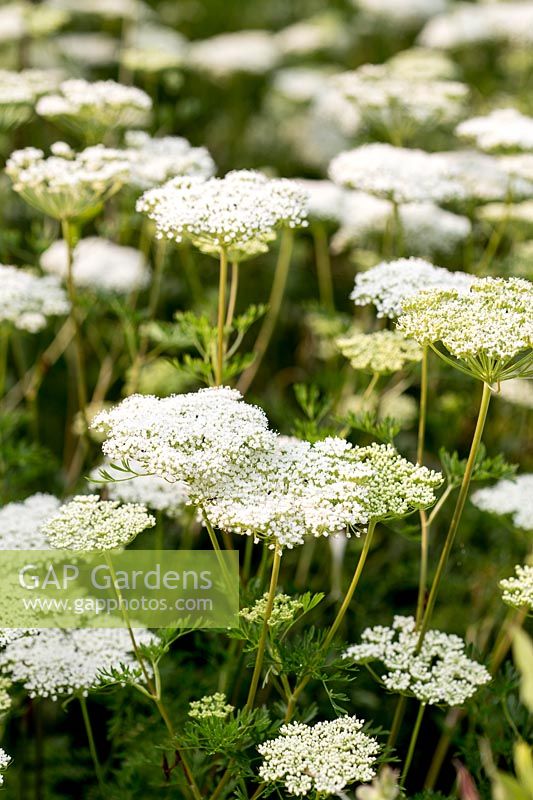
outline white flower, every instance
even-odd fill
[[[73,218],[89,211],[104,201],[121,187],[127,172],[128,166],[126,162],[122,161],[120,151],[108,149],[101,145],[90,147],[78,153],[71,150],[69,146],[62,142],[57,142],[52,147],[52,155],[46,159],[42,150],[31,147],[13,152],[7,162],[6,171],[13,183],[13,189],[23,197],[28,203],[42,212],[57,219]]]
[[[471,499],[473,504],[480,509],[498,515],[512,515],[512,522],[518,529],[533,530],[533,474],[522,474],[510,479],[503,479],[492,486],[480,489],[473,493]]]
[[[533,153],[520,153],[516,154],[500,156],[497,160],[498,166],[505,172],[515,178],[521,178],[533,182]]]
[[[146,133],[142,131],[128,131],[125,136],[126,150],[122,151],[123,157],[130,162],[130,174],[127,182],[135,187],[146,189],[157,186],[174,177],[181,176],[194,176],[209,178],[215,173],[216,169],[214,162],[206,148],[202,147],[192,147],[188,141],[181,137],[166,136],[159,138],[152,138]]]
[[[516,575],[500,581],[499,586],[503,591],[502,598],[505,603],[516,608],[524,608],[533,609],[533,565],[515,565],[515,571]]]
[[[0,296],[0,324],[6,323],[17,329],[34,333],[39,331],[46,326],[48,317],[65,315],[69,313],[70,305],[66,295],[57,278],[51,276],[41,277],[30,272],[12,266],[0,265],[0,282],[2,289]]]
[[[289,794],[302,797],[314,792],[324,797],[336,794],[352,783],[370,781],[375,773],[374,764],[379,748],[378,741],[362,732],[363,722],[354,716],[345,716],[329,722],[319,722],[312,726],[301,723],[292,723],[281,726],[278,737],[258,745],[258,751],[264,758],[258,773],[262,780],[274,783],[280,782]]]
[[[352,0],[353,4],[371,17],[376,17],[376,22],[381,24],[385,23],[394,26],[401,26],[409,28],[416,28],[427,20],[445,11],[448,6],[448,0]]]
[[[46,521],[42,529],[53,547],[60,549],[87,551],[112,550],[126,545],[145,529],[155,525],[155,518],[148,514],[144,505],[130,503],[122,505],[117,501],[103,501],[96,495],[79,495],[63,505],[55,515]]]
[[[513,379],[504,382],[500,388],[499,394],[496,396],[512,404],[533,410],[533,380]]]
[[[407,364],[420,361],[422,357],[422,350],[417,343],[407,339],[396,331],[382,330],[367,334],[356,330],[336,339],[336,344],[343,356],[349,360],[352,367],[357,370],[363,370],[381,374],[389,374],[403,369]]]
[[[507,201],[511,195],[514,200],[533,196],[533,182],[519,172],[514,175],[512,170],[505,169],[502,160],[490,155],[468,150],[457,150],[438,154],[440,160],[446,163],[454,180],[461,184],[464,200],[483,202],[500,200]]]
[[[172,482],[185,483],[193,501],[210,497],[217,486],[233,475],[240,461],[246,461],[255,450],[265,450],[271,447],[275,436],[268,428],[268,422],[263,410],[243,402],[239,392],[224,386],[160,399],[152,396],[133,395],[127,398],[114,408],[100,413],[94,420],[93,427],[107,436],[103,449],[111,461],[118,463],[123,459],[138,462],[146,473],[158,475]]]
[[[115,469],[106,462],[101,468],[93,470],[90,477],[94,480],[100,477],[102,468],[109,477],[114,477],[115,481],[107,479],[105,483],[107,495],[111,500],[116,500],[122,503],[139,503],[153,510],[162,512],[171,517],[178,516],[189,501],[188,493],[185,485],[174,482],[170,482],[156,475],[144,475],[141,465],[129,461],[129,465],[134,472],[129,474],[123,468]],[[94,489],[96,484],[91,482],[90,486]],[[136,474],[138,470],[142,474]]]
[[[137,673],[137,679],[140,683],[143,678],[132,651],[132,642],[127,629],[93,628],[70,630],[51,628],[42,630],[35,635],[20,637],[6,646],[0,653],[0,667],[13,681],[22,683],[31,697],[51,698],[56,701],[59,697],[77,694],[85,695],[101,683],[101,672],[115,668],[127,667]],[[138,645],[147,645],[155,642],[155,636],[147,631],[136,628],[135,637]]]
[[[341,51],[349,44],[349,36],[342,19],[334,11],[326,11],[309,18],[301,20],[279,31],[276,35],[276,39],[283,56],[305,56],[326,52],[333,53]]]
[[[462,272],[453,272],[434,265],[422,259],[410,258],[380,263],[369,270],[356,274],[355,285],[350,297],[357,306],[372,304],[376,307],[377,317],[397,318],[402,312],[404,303],[424,289],[437,289],[441,290],[454,289],[460,292],[465,291],[469,288],[474,278]]]
[[[527,374],[531,369],[531,349],[533,345],[533,284],[527,280],[516,278],[476,278],[466,291],[434,289],[420,292],[403,303],[403,312],[398,321],[398,329],[424,345],[442,344],[447,351],[461,361],[460,367],[490,383]],[[521,355],[522,359],[515,365],[514,360]]]
[[[475,117],[464,121],[458,125],[456,132],[458,136],[474,141],[479,148],[486,151],[533,151],[533,118],[525,116],[513,108],[494,110],[486,116]]]
[[[224,719],[234,710],[234,706],[227,703],[225,693],[217,692],[211,695],[207,695],[196,701],[192,701],[189,705],[189,709],[188,716],[197,719],[219,718]]]
[[[144,25],[136,26],[126,47],[121,50],[120,57],[122,63],[132,72],[139,71],[153,74],[182,66],[186,61],[188,50],[187,39],[171,28],[145,23]]]
[[[145,213],[155,221],[158,236],[168,238],[179,242],[187,240],[204,252],[217,256],[224,248],[228,253],[229,260],[242,260],[267,250],[269,244],[275,237],[277,229],[283,226],[294,228],[306,224],[306,195],[297,183],[284,179],[268,179],[261,173],[245,170],[229,172],[223,179],[176,178],[159,188],[148,191],[138,201],[137,210]]]
[[[358,663],[381,661],[386,671],[382,678],[385,685],[390,691],[413,696],[425,704],[444,704],[452,706],[461,705],[474,694],[478,687],[489,682],[491,678],[484,666],[468,658],[465,653],[465,642],[459,637],[431,629],[426,633],[420,650],[417,654],[419,634],[413,617],[395,616],[392,627],[378,626],[364,630],[361,636],[362,644],[349,646],[344,657]]]
[[[260,75],[268,72],[274,68],[280,59],[281,54],[275,36],[268,31],[258,30],[242,30],[237,32],[220,34],[201,41],[195,41],[190,44],[188,56],[188,67],[208,74],[216,78],[223,79],[237,73],[247,73]]]
[[[120,48],[120,42],[111,36],[102,32],[83,32],[78,33],[66,33],[54,38],[55,44],[61,55],[67,60],[90,68],[101,67],[109,67],[117,62]]]
[[[419,80],[421,73],[426,80],[450,80],[458,77],[459,71],[458,66],[450,56],[444,53],[430,49],[415,46],[404,50],[399,51],[386,62],[391,75],[405,79]]]
[[[11,757],[7,754],[3,748],[0,748],[0,787],[4,784],[4,777],[1,773],[6,770],[9,766],[11,762]]]
[[[84,0],[83,4],[75,0],[49,0],[49,4],[53,7],[82,15],[92,15],[99,16],[105,19],[120,19],[136,21],[142,20],[150,13],[150,8],[141,0]]]
[[[149,121],[149,116],[152,106],[151,98],[143,91],[135,87],[125,86],[111,80],[91,82],[81,79],[71,79],[61,83],[57,94],[47,95],[41,98],[36,105],[37,114],[76,131],[85,137],[92,136],[96,141],[110,130],[145,126]]]
[[[61,10],[45,3],[36,5],[26,0],[16,0],[12,2],[6,2],[0,10],[0,42],[4,43],[18,40],[45,37],[54,33],[68,21],[69,15]]]
[[[429,21],[419,36],[419,41],[423,46],[451,50],[470,47],[490,42],[504,42],[514,44],[530,44],[533,40],[533,2],[526,0],[516,2],[456,3],[449,11]]]
[[[12,502],[0,508],[0,550],[45,550],[50,548],[50,544],[42,529],[45,522],[56,513],[60,506],[60,501],[54,496],[47,494],[37,493],[20,502]]]
[[[330,181],[326,180],[317,180],[301,179],[297,182],[307,194],[307,201],[308,215],[311,220],[316,220],[324,222],[338,222],[342,219],[344,206],[347,198],[348,192]]]
[[[452,171],[445,160],[442,160],[438,154],[427,153],[421,150],[401,148],[386,144],[374,143],[363,145],[353,150],[344,152],[335,157],[329,166],[329,176],[335,183],[367,192],[392,200],[397,203],[412,202],[433,201],[437,203],[461,198],[463,194],[461,186],[454,178]]]
[[[74,284],[79,287],[109,292],[126,293],[145,288],[150,283],[150,272],[145,256],[135,248],[118,245],[108,240],[98,237],[88,237],[79,241],[73,251],[72,273]],[[40,264],[44,271],[66,278],[68,270],[67,244],[62,240],[57,240],[41,255]]]

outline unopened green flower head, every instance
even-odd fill
[[[227,703],[227,699],[225,693],[217,692],[211,695],[207,695],[196,701],[192,701],[189,706],[189,710],[188,715],[193,718],[199,719],[212,718],[218,718],[223,719],[229,715],[235,708],[231,704]]]
[[[458,368],[488,383],[498,382],[512,378],[530,376],[533,371],[533,282],[517,278],[481,278],[474,281],[468,291],[448,290],[444,291],[434,290],[422,291],[404,303],[403,313],[398,320],[398,329],[423,345],[429,345],[446,360]],[[444,353],[438,348],[438,344],[443,345]]]
[[[44,214],[59,220],[72,219],[95,210],[120,188],[128,173],[128,164],[122,159],[121,152],[98,145],[76,153],[65,142],[57,142],[51,147],[52,155],[46,159],[43,150],[31,147],[13,152],[7,162],[6,172],[12,181],[14,190],[29,204]]]
[[[303,607],[303,603],[298,599],[285,594],[277,594],[275,597],[270,617],[268,621],[269,627],[275,627],[281,624],[292,622]],[[252,607],[243,608],[239,613],[242,618],[248,622],[262,624],[264,621],[267,608],[268,596],[266,592],[262,597],[258,599]]]
[[[129,543],[142,531],[155,525],[155,518],[149,515],[144,505],[130,503],[122,505],[117,501],[103,501],[96,495],[79,495],[61,507],[58,513],[46,522],[42,531],[48,538],[53,547],[74,550],[110,550],[122,547]]]
[[[515,575],[500,581],[499,585],[502,590],[502,599],[506,604],[516,608],[525,608],[533,611],[533,565],[516,565],[515,570]]]
[[[306,225],[307,199],[305,191],[295,182],[284,179],[269,179],[259,172],[241,170],[228,173],[224,178],[178,177],[158,188],[147,191],[138,201],[137,210],[147,214],[155,223],[158,237],[171,239],[177,242],[188,241],[203,252],[217,257],[225,249],[230,260],[242,261],[267,251],[279,228],[296,228]]]
[[[400,333],[396,331],[383,330],[368,334],[357,332],[337,338],[336,343],[343,356],[348,359],[354,369],[367,371],[380,374],[388,374],[399,371],[407,365],[421,361],[423,352],[422,348],[414,341],[406,338]]]

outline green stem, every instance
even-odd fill
[[[462,482],[451,522],[433,581],[424,615],[420,627],[419,638],[416,651],[419,652],[423,642],[430,623],[440,585],[457,532],[469,490],[472,474],[479,449],[490,403],[491,389],[489,384],[483,382],[483,391],[475,430]]]
[[[312,232],[314,241],[315,258],[318,282],[320,304],[329,311],[334,312],[334,297],[330,254],[327,234],[324,225],[317,223],[313,226]]]
[[[347,592],[334,620],[320,648],[320,652],[327,650],[331,644],[335,635],[339,628],[349,607],[352,600],[361,576],[371,546],[376,524],[376,520],[369,523],[368,529],[360,556],[351,582]],[[308,674],[297,685],[293,691],[288,703],[284,722],[290,721],[294,712],[298,698],[311,679]]]
[[[406,695],[401,695],[398,700],[395,711],[391,728],[387,742],[387,748],[392,749],[395,745],[398,737],[406,707],[407,699]]]
[[[71,306],[71,317],[74,328],[74,333],[77,379],[76,381],[79,410],[84,417],[88,396],[86,383],[84,350],[77,295],[73,274],[73,257],[75,230],[68,218],[61,221],[62,234],[67,250],[67,290],[69,299]]]
[[[261,363],[270,343],[279,315],[289,272],[294,241],[294,235],[291,229],[287,228],[283,230],[275,272],[268,305],[268,310],[265,316],[254,347],[255,358],[252,364],[245,370],[240,379],[237,387],[242,394],[246,393],[251,385],[257,373]]]
[[[105,783],[103,775],[103,771],[99,761],[89,714],[85,697],[80,694],[79,699],[91,756],[93,762],[95,773],[101,794],[105,798]]]
[[[363,396],[363,400],[367,400],[371,397],[374,390],[378,382],[380,377],[380,373],[374,372],[371,379],[364,392]]]
[[[270,584],[268,593],[264,619],[255,662],[254,669],[247,700],[245,707],[245,711],[251,711],[253,706],[259,683],[268,636],[270,615],[271,617],[279,575],[281,560],[281,551],[276,547],[274,554]]]
[[[420,567],[416,618],[417,624],[420,624],[423,616],[425,601],[428,566],[429,530],[427,515],[425,509],[420,509],[419,513],[421,526]],[[421,367],[420,403],[417,448],[417,464],[422,465],[424,461],[425,435],[426,430],[428,387],[428,348],[424,345]]]
[[[229,329],[233,321],[236,305],[239,281],[239,261],[233,261],[231,265],[231,273],[230,290],[228,306],[225,324]]]
[[[158,240],[156,246],[155,250],[154,267],[151,284],[149,300],[148,313],[150,320],[154,319],[156,315],[160,294],[166,258],[168,242],[165,240]]]
[[[400,785],[404,786],[409,770],[415,750],[418,737],[426,705],[421,702],[417,715],[413,729],[406,758],[400,780]]]
[[[0,326],[0,397],[1,399],[4,395],[6,387],[7,367],[8,348],[9,338],[9,332],[7,328],[1,325]]]
[[[224,329],[226,309],[226,294],[228,265],[227,254],[224,248],[220,252],[219,286],[218,297],[217,336],[217,351],[215,371],[215,381],[216,385],[221,385],[223,380],[224,352],[225,348],[224,333]]]

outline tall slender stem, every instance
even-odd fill
[[[415,750],[418,737],[426,705],[422,702],[420,705],[412,732],[407,754],[400,780],[400,784],[404,786],[409,770]]]
[[[387,748],[393,748],[397,740],[401,726],[407,702],[407,698],[405,695],[401,695],[398,700],[395,711],[391,728],[387,742]]]
[[[321,305],[329,311],[334,311],[334,297],[330,255],[329,246],[327,235],[324,225],[320,223],[313,224],[312,232],[314,241],[315,258],[317,273],[319,292],[319,297]]]
[[[239,261],[233,261],[231,265],[231,275],[229,299],[225,324],[228,329],[231,326],[235,312],[239,281]]]
[[[265,611],[265,615],[257,652],[253,673],[247,700],[245,707],[245,711],[249,711],[252,709],[258,687],[267,643],[269,627],[269,622],[273,607],[279,575],[281,560],[281,549],[275,548],[270,583]]]
[[[423,616],[424,610],[427,580],[429,540],[429,527],[427,515],[425,509],[420,509],[419,513],[421,526],[420,565],[416,620],[419,625]],[[422,465],[424,461],[425,437],[427,413],[428,385],[428,348],[424,345],[421,366],[421,373],[419,418],[417,448],[417,464]]]
[[[0,398],[2,398],[4,394],[6,386],[7,368],[9,333],[6,327],[0,325]]]
[[[424,345],[421,366],[420,400],[419,411],[418,437],[417,442],[417,464],[422,465],[424,461],[425,437],[427,417],[428,381],[428,348]]]
[[[103,775],[103,771],[99,761],[89,714],[85,697],[80,694],[79,699],[91,756],[93,763],[96,777],[102,796],[105,797],[105,783]]]
[[[491,389],[489,384],[483,382],[483,391],[475,430],[459,493],[453,515],[431,588],[426,608],[420,627],[419,638],[416,651],[420,650],[430,623],[440,585],[457,532],[469,490],[472,474],[479,449],[490,403]]]
[[[245,370],[240,379],[237,387],[244,395],[251,385],[257,373],[261,363],[270,343],[279,315],[289,272],[294,242],[294,234],[291,229],[287,228],[283,230],[275,272],[268,305],[268,310],[265,316],[254,347],[255,358],[252,364]]]
[[[224,352],[225,348],[224,335],[224,328],[226,309],[226,294],[228,265],[227,254],[224,248],[220,252],[219,284],[218,299],[217,334],[217,349],[216,354],[215,377],[216,385],[221,385],[223,380]]]
[[[321,646],[320,651],[325,651],[331,644],[335,635],[341,624],[352,600],[361,576],[371,546],[376,524],[376,520],[369,523],[368,529],[357,565],[348,590],[333,622]],[[290,721],[294,712],[298,698],[311,679],[307,674],[294,689],[289,699],[285,716],[284,722]]]
[[[74,230],[71,222],[67,219],[62,219],[61,224],[63,238],[65,242],[67,253],[67,290],[71,307],[71,318],[74,326],[75,338],[76,372],[77,370],[76,382],[79,410],[84,416],[87,403],[88,396],[86,384],[84,350],[77,296],[73,274],[73,268]]]
[[[159,300],[168,244],[167,240],[162,239],[157,241],[155,249],[154,266],[152,277],[149,300],[148,313],[150,320],[155,318]]]

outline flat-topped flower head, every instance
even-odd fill
[[[132,642],[127,629],[108,628],[104,629],[90,628],[71,630],[50,628],[39,631],[36,635],[20,637],[6,646],[0,653],[0,669],[15,682],[22,684],[31,697],[49,698],[53,700],[74,695],[86,695],[101,684],[101,673],[113,669],[129,668],[140,683],[144,680],[132,650]],[[136,629],[135,639],[139,645],[149,645],[156,641],[155,635],[143,629]]]
[[[151,98],[143,91],[135,87],[123,85],[111,80],[91,82],[81,79],[70,79],[61,83],[57,93],[43,96],[36,105],[37,114],[52,121],[59,126],[80,135],[82,139],[94,142],[100,141],[110,131],[136,127],[143,127],[148,124],[152,105]]]
[[[472,494],[471,501],[477,508],[499,516],[511,515],[512,522],[515,527],[529,531],[533,531],[533,474],[520,474],[511,479],[502,479],[492,486],[479,489]]]
[[[500,581],[499,585],[502,590],[502,599],[506,604],[516,608],[525,608],[530,611],[533,610],[533,565],[515,565],[515,575]]]
[[[379,374],[388,374],[399,371],[406,366],[421,361],[423,352],[422,348],[414,341],[406,338],[397,331],[382,330],[367,334],[357,331],[336,339],[336,345],[344,357],[348,359],[353,368]]]
[[[227,79],[236,74],[262,75],[271,71],[280,60],[281,52],[275,37],[269,30],[242,30],[237,32],[225,33],[191,43],[189,49],[187,62],[188,68],[208,75],[215,79]]]
[[[490,681],[491,676],[484,666],[466,656],[464,642],[460,637],[430,629],[426,634],[419,652],[417,652],[419,634],[413,617],[396,616],[391,627],[378,626],[364,630],[361,636],[361,644],[351,645],[345,652],[344,657],[360,665],[380,661],[385,671],[381,677],[386,687],[391,691],[414,697],[424,704],[458,706],[473,696],[477,689]]]
[[[398,321],[398,329],[423,345],[429,345],[443,358],[458,368],[488,383],[497,382],[511,378],[529,376],[533,370],[533,282],[518,278],[481,278],[473,281],[469,289],[461,292],[453,289],[445,291],[434,290],[422,291],[403,303],[403,312]],[[446,350],[444,354],[438,347],[438,343]],[[447,356],[446,352],[455,358],[455,362]]]
[[[461,185],[463,194],[462,201],[467,204],[497,201],[508,203],[510,196],[515,200],[531,198],[533,194],[533,174],[529,175],[521,166],[514,168],[503,163],[503,157],[497,158],[493,155],[472,150],[456,150],[438,153],[439,158],[446,163],[455,180]]]
[[[453,272],[418,258],[404,258],[386,262],[382,262],[368,270],[357,274],[354,288],[350,296],[357,307],[371,304],[375,306],[378,317],[397,318],[402,312],[404,303],[424,289],[438,289],[442,290],[453,289],[463,291],[468,289],[474,279],[474,277],[462,272]]]
[[[220,692],[217,692],[211,695],[207,695],[196,701],[192,701],[189,706],[189,710],[188,714],[191,718],[200,719],[218,718],[223,719],[227,717],[234,709],[232,705],[227,703],[226,695]]]
[[[206,148],[202,147],[193,147],[185,138],[172,136],[153,138],[143,131],[128,131],[125,136],[126,149],[122,154],[130,163],[130,173],[128,179],[128,184],[144,190],[160,185],[172,178],[179,176],[193,176],[208,178],[215,174],[216,168],[213,160]]]
[[[332,721],[322,721],[311,726],[296,722],[282,725],[278,736],[259,745],[257,750],[263,758],[258,774],[263,781],[280,785],[291,795],[300,797],[309,796],[313,793],[323,798],[338,794],[346,787],[356,782],[361,783],[371,780],[375,774],[375,762],[379,749],[378,741],[361,731],[365,722],[354,716],[344,716]]]
[[[428,20],[446,11],[448,4],[448,0],[352,0],[354,6],[375,20],[380,25],[387,24],[395,27],[399,26],[409,29],[416,28]]]
[[[0,748],[0,786],[4,785],[4,777],[3,772],[8,768],[11,763],[11,758],[6,752],[3,748]]]
[[[6,171],[12,181],[14,190],[21,195],[26,202],[43,213],[57,219],[71,219],[87,213],[96,208],[120,188],[127,174],[128,164],[122,160],[120,151],[109,149],[100,144],[76,153],[66,143],[58,142],[51,146],[52,155],[46,159],[42,150],[31,147],[13,152],[7,162]]]
[[[141,25],[136,25],[130,35],[129,40],[120,53],[120,60],[122,65],[132,72],[139,72],[152,75],[181,67],[186,63],[189,43],[183,36],[172,28],[152,23],[145,23]]]
[[[37,493],[19,502],[12,502],[0,508],[0,550],[44,550],[49,549],[51,545],[43,531],[43,526],[48,519],[57,513],[60,506],[60,499],[48,494]]]
[[[459,124],[456,130],[457,135],[473,142],[482,150],[491,152],[496,151],[518,152],[533,151],[533,118],[524,115],[513,108],[494,110],[486,116],[473,117]]]
[[[386,198],[398,203],[432,201],[438,203],[460,199],[463,194],[461,185],[455,180],[451,169],[438,155],[420,150],[395,147],[388,144],[375,143],[363,145],[355,149],[341,153],[332,160],[329,169],[329,177],[337,184]]]
[[[122,505],[117,501],[103,501],[96,495],[80,495],[62,506],[58,512],[44,524],[43,531],[53,547],[60,549],[93,551],[112,550],[125,546],[144,530],[155,525],[155,518],[148,514],[145,506],[138,504],[128,504]]]
[[[122,503],[139,503],[146,506],[152,510],[161,512],[170,517],[177,517],[189,502],[189,497],[186,486],[182,484],[168,481],[156,475],[144,475],[141,465],[136,462],[128,462],[132,472],[128,472],[122,466],[118,469],[107,463],[92,471],[90,478],[90,486],[94,489],[97,483],[101,482],[102,474],[105,473],[105,485],[107,497],[112,500],[116,500]]]
[[[269,429],[265,413],[258,407],[245,403],[237,390],[220,387],[160,399],[152,396],[132,395],[110,410],[101,412],[94,420],[93,427],[107,436],[102,449],[112,462],[119,463],[124,459],[137,462],[145,473],[158,475],[166,480],[185,484],[193,501],[211,497],[215,487],[234,475],[239,462],[247,460],[255,450],[269,450],[277,438]]]
[[[372,469],[361,462],[359,450],[343,439],[330,438],[313,444],[290,437],[279,437],[268,450],[259,451],[247,462],[242,462],[233,479],[220,486],[218,493],[205,502],[205,511],[212,523],[224,531],[253,536],[256,541],[264,538],[270,548],[281,550],[303,544],[306,538],[355,532],[357,536],[368,521],[366,506],[367,491],[366,486]]]
[[[330,223],[338,223],[342,220],[344,207],[348,193],[340,187],[327,180],[318,180],[302,179],[297,182],[307,194],[307,204],[309,220],[314,221]]]
[[[228,173],[225,177],[206,180],[199,178],[176,178],[161,187],[146,192],[137,202],[137,210],[146,213],[155,223],[158,237],[171,239],[177,242],[189,241],[203,252],[217,257],[224,249],[231,260],[242,261],[267,250],[278,229],[283,227],[294,228],[305,225],[307,210],[306,194],[296,182],[284,179],[270,179],[258,172],[241,170]]]
[[[108,293],[128,294],[134,291],[146,288],[150,281],[150,272],[147,261],[143,253],[135,248],[116,244],[106,239],[94,236],[82,239],[77,243],[73,251],[72,276],[74,283],[77,287]],[[67,245],[65,241],[57,240],[41,255],[40,264],[44,271],[66,278],[68,273],[68,262]]]
[[[429,21],[419,36],[418,42],[426,47],[447,50],[458,50],[478,46],[491,42],[525,45],[530,45],[533,39],[533,4],[527,0],[518,0],[514,2],[495,2],[479,4],[463,2],[451,5],[449,11]]]
[[[43,329],[46,325],[49,317],[67,315],[70,309],[70,305],[65,292],[57,278],[53,276],[42,277],[31,272],[11,266],[0,265],[0,282],[2,289],[0,296],[0,326],[6,325],[11,326],[19,330],[34,333]]]
[[[369,519],[375,521],[405,517],[417,509],[429,507],[435,502],[435,490],[442,482],[442,475],[426,467],[414,464],[402,457],[392,445],[382,445],[374,443],[366,447],[358,447],[357,451],[360,462],[370,468],[371,474],[365,485],[367,490],[365,505]]]

